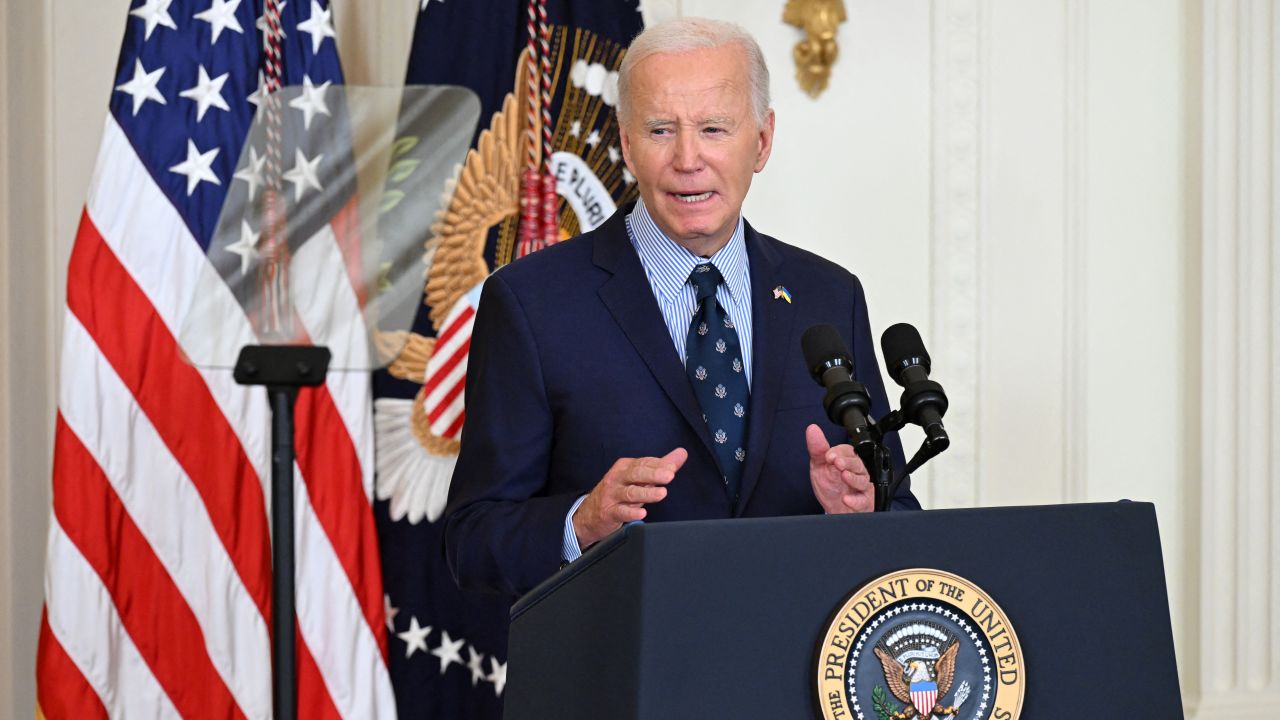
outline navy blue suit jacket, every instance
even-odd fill
[[[619,457],[661,456],[681,446],[690,453],[661,502],[647,506],[647,522],[823,513],[810,484],[804,432],[810,422],[821,425],[832,444],[847,442],[847,434],[824,416],[823,389],[811,379],[800,349],[799,336],[814,323],[829,323],[838,328],[854,357],[857,379],[868,386],[876,419],[889,411],[872,338],[862,286],[855,276],[831,262],[744,227],[751,279],[754,347],[746,461],[739,505],[732,507],[717,468],[708,428],[623,221],[630,208],[622,207],[598,229],[509,264],[486,280],[474,326],[466,384],[466,418],[446,511],[445,551],[452,573],[462,588],[520,595],[559,569],[566,514],[577,498],[594,487]],[[906,481],[895,499],[896,508],[920,508]],[[895,434],[888,437],[896,469],[903,466],[902,450]],[[773,297],[778,285],[790,290],[792,302]]]

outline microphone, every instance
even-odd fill
[[[941,420],[948,407],[948,401],[941,385],[928,379],[931,368],[931,360],[917,330],[911,324],[901,323],[887,328],[881,339],[881,346],[888,372],[892,379],[904,389],[901,399],[901,411],[906,420],[923,427],[926,437],[925,443],[934,454],[941,452],[949,446],[949,438]]]
[[[868,416],[870,412],[870,397],[864,385],[852,379],[853,362],[837,330],[830,324],[818,324],[807,329],[802,335],[801,344],[806,364],[816,382],[826,388],[823,405],[828,417],[834,422],[843,426],[850,435],[851,443],[860,456],[875,447],[875,441],[868,425]]]

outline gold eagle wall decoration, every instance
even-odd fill
[[[836,37],[838,26],[847,19],[843,0],[788,0],[783,11],[783,21],[804,30],[806,38],[795,45],[793,55],[796,65],[796,77],[802,89],[815,99],[827,88],[832,68],[838,56]]]

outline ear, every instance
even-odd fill
[[[630,156],[630,149],[631,143],[628,125],[624,125],[619,115],[618,121],[620,145],[625,165],[629,169],[634,176],[635,170],[632,164]]]
[[[757,174],[763,170],[771,154],[775,125],[775,114],[773,109],[769,109],[759,130],[757,159],[753,169]]]

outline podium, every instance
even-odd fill
[[[509,720],[686,718],[785,719],[837,718],[881,720],[883,709],[936,702],[925,691],[932,682],[941,709],[964,700],[949,718],[1062,718],[1183,717],[1154,506],[1144,503],[1119,503],[638,524],[626,527],[520,599],[512,609],[505,714]],[[819,689],[825,672],[828,687],[849,690],[843,699]],[[1012,691],[1000,699],[1007,679],[1020,683],[1014,703]],[[1007,648],[1016,633],[1017,657]],[[943,656],[953,643],[951,667]],[[860,661],[849,665],[859,642]],[[988,617],[986,604],[1003,611]],[[914,592],[929,586],[929,598]]]

